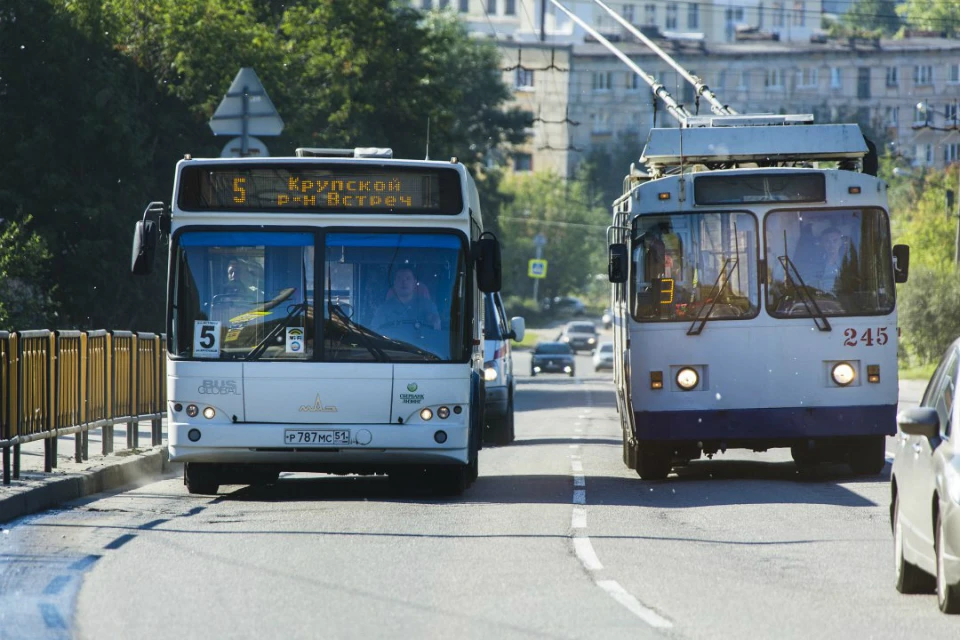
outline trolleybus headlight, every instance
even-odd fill
[[[694,389],[697,385],[699,381],[699,375],[693,368],[685,367],[678,371],[676,378],[676,383],[681,389],[686,391]]]
[[[445,406],[440,406],[437,411],[437,416],[442,419],[447,419],[450,414],[450,409]]]
[[[427,421],[431,420],[433,416],[433,411],[429,408],[425,408],[420,411],[420,416],[422,420]]]
[[[212,407],[205,407],[202,413],[204,417],[208,419],[212,419],[215,417],[216,413],[215,409]]]
[[[856,376],[854,368],[849,363],[841,362],[834,366],[831,373],[833,379],[836,384],[840,386],[847,386],[853,382]]]
[[[197,416],[199,412],[199,408],[194,404],[189,404],[186,409],[187,415],[192,418]]]
[[[494,361],[489,362],[485,363],[484,376],[485,381],[490,382],[494,381],[498,378],[498,374]]]

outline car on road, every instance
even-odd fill
[[[594,350],[599,340],[598,332],[596,327],[592,322],[586,321],[575,321],[567,324],[562,330],[557,340],[566,343],[576,352],[581,350],[590,351]]]
[[[586,306],[579,298],[573,297],[556,297],[549,303],[549,310],[553,311],[556,315],[565,316],[581,316],[585,314],[586,310]]]
[[[522,341],[525,331],[525,319],[519,316],[508,319],[499,293],[485,293],[484,338],[485,417],[485,440],[498,445],[507,445],[515,439],[514,422],[514,396],[516,385],[513,368],[511,340]]]
[[[568,343],[560,342],[540,342],[534,348],[531,359],[531,376],[535,376],[541,373],[566,373],[572,378],[575,374],[575,353]]]
[[[960,443],[960,431],[953,431],[952,424],[960,425],[960,403],[955,402],[960,366],[960,338],[950,346],[934,373],[918,406],[903,410],[897,417],[899,430],[893,452],[895,457],[891,473],[891,498],[890,513],[894,542],[897,590],[904,594],[936,591],[939,609],[945,613],[960,613]]]
[[[593,357],[593,361],[594,371],[597,372],[603,369],[613,370],[613,342],[601,342],[595,351]]]

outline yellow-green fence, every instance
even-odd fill
[[[2,449],[3,483],[10,484],[12,478],[20,478],[20,445],[37,440],[44,440],[45,471],[50,472],[57,464],[57,437],[76,433],[74,458],[79,462],[88,458],[89,430],[100,429],[102,434],[102,454],[110,453],[114,449],[113,426],[126,422],[127,448],[139,447],[138,424],[144,420],[151,420],[151,445],[156,446],[162,443],[162,419],[166,405],[165,368],[165,337],[157,334],[122,331],[38,331],[0,332],[0,445]]]

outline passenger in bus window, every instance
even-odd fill
[[[856,258],[853,246],[848,237],[844,236],[839,228],[831,226],[824,230],[820,236],[821,260],[815,281],[811,285],[823,291],[832,293],[844,291],[848,292],[856,286]]]
[[[243,268],[237,259],[229,259],[226,270],[226,280],[221,289],[220,293],[225,295],[246,296],[252,296],[256,294],[256,287],[247,283]]]
[[[385,301],[376,311],[371,324],[374,329],[379,330],[400,325],[411,325],[416,328],[425,327],[437,330],[441,328],[440,316],[437,307],[430,297],[428,290],[418,282],[415,272],[411,266],[403,265],[395,270],[392,287],[387,293]]]

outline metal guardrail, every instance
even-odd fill
[[[151,419],[151,439],[153,447],[162,443],[162,417],[166,406],[165,365],[165,337],[157,334],[99,330],[86,332],[37,330],[17,332],[0,332],[0,445],[2,449],[3,485],[20,476],[20,445],[42,439],[44,443],[44,468],[47,473],[57,466],[57,437],[76,433],[74,454],[77,463],[87,459],[89,430],[102,429],[102,454],[112,453],[114,446],[113,430],[116,423],[127,423],[127,448],[139,447],[138,422]]]

